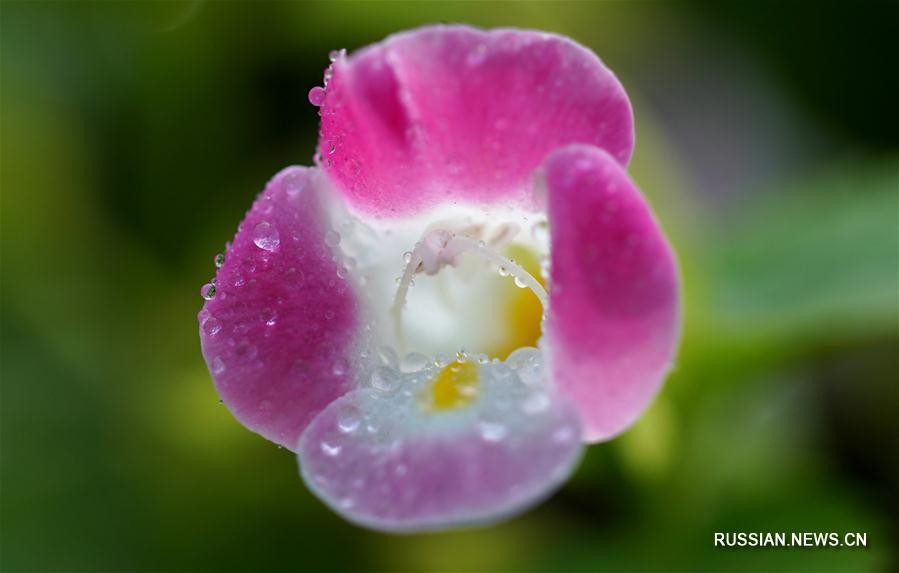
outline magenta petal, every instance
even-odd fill
[[[479,203],[512,202],[533,209],[532,174],[551,150],[568,143],[589,143],[605,149],[622,163],[628,162],[634,141],[631,107],[621,84],[593,53],[569,39],[540,32],[504,29],[485,31],[465,26],[431,26],[389,37],[381,43],[335,62],[322,109],[322,128],[319,149],[326,169],[356,208],[378,215],[391,217],[422,210],[448,200]]]
[[[632,424],[653,398],[670,367],[678,341],[680,329],[678,279],[674,255],[643,197],[628,177],[622,166],[602,149],[574,144],[551,154],[545,166],[552,255],[550,300],[547,329],[550,339],[552,374],[557,386],[569,395],[580,411],[585,427],[585,440],[596,441],[608,439]]]
[[[523,413],[519,408],[528,403],[524,397],[511,398],[510,411],[501,412],[491,421],[479,421],[470,411],[422,414],[414,400],[384,395],[378,391],[368,389],[351,392],[333,403],[314,420],[300,440],[299,458],[302,475],[310,489],[344,518],[370,528],[391,531],[418,531],[492,522],[526,510],[561,486],[578,464],[582,447],[577,416],[568,404],[544,398],[540,412]]]
[[[324,239],[327,229],[320,204],[322,174],[318,170],[291,166],[274,177],[243,220],[217,274],[216,294],[199,313],[202,350],[221,398],[241,423],[271,440],[294,451],[300,434],[313,417],[350,388],[351,365],[358,322],[358,304],[351,286],[337,275],[333,256]]]

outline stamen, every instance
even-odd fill
[[[436,275],[442,267],[448,264],[454,266],[456,257],[464,252],[470,251],[476,253],[505,271],[504,276],[512,276],[518,285],[529,288],[539,300],[544,309],[548,306],[548,296],[542,285],[526,270],[518,264],[488,247],[484,241],[480,241],[468,236],[452,234],[444,230],[436,230],[427,234],[422,241],[418,242],[407,259],[403,274],[399,281],[391,311],[393,319],[396,339],[400,345],[405,345],[403,337],[401,315],[415,273],[423,271],[427,274]]]

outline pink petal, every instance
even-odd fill
[[[680,332],[678,281],[675,257],[646,202],[618,162],[600,148],[574,144],[553,153],[545,164],[551,237],[551,286],[547,328],[551,344],[553,377],[558,387],[568,394],[579,409],[584,423],[586,441],[598,441],[610,438],[634,422],[656,394],[672,362]]]
[[[621,84],[593,53],[569,39],[540,32],[504,29],[485,31],[465,26],[432,26],[391,36],[381,43],[335,62],[322,109],[322,126],[319,150],[327,171],[357,209],[388,218],[419,211],[448,200],[483,203],[510,202],[533,208],[531,175],[551,150],[568,143],[589,143],[607,150],[622,163],[628,162],[634,141],[631,107]]]
[[[242,424],[271,440],[293,450],[303,429],[319,411],[350,389],[351,361],[358,322],[358,306],[352,287],[337,275],[337,268],[324,238],[327,228],[321,216],[319,181],[324,179],[318,170],[291,166],[273,177],[243,220],[217,274],[217,295],[199,313],[202,350],[222,400]]]
[[[312,423],[301,438],[299,456],[302,475],[312,491],[346,519],[370,528],[393,531],[439,529],[494,521],[528,509],[560,486],[576,467],[582,448],[577,414],[564,398],[553,400],[542,386],[529,390],[510,374],[486,390],[491,395],[464,410],[441,412],[423,412],[414,392],[406,393],[401,389],[388,394],[372,389],[355,390],[332,403]]]

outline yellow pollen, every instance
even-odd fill
[[[474,362],[457,360],[445,367],[437,374],[432,383],[430,401],[424,400],[426,409],[437,410],[448,410],[466,406],[472,402],[477,395],[479,378],[478,365]]]

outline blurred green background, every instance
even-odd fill
[[[0,504],[0,571],[153,571],[863,571],[899,571],[897,302],[899,149],[895,5],[823,4],[573,3],[3,2],[0,6],[2,166],[2,410]],[[329,49],[361,47],[395,31],[435,21],[538,28],[566,34],[595,50],[622,80],[634,103],[639,136],[631,171],[651,201],[681,258],[685,288],[686,329],[676,371],[646,416],[619,440],[591,447],[575,478],[548,503],[502,525],[445,534],[389,536],[354,528],[326,509],[302,487],[292,456],[240,427],[219,404],[198,348],[199,286],[213,274],[212,262],[267,179],[284,165],[311,162],[318,118],[305,93],[320,82]],[[867,531],[868,549],[715,549],[714,531]]]

